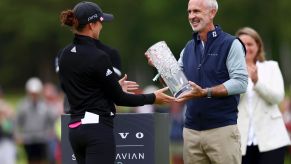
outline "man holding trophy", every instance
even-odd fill
[[[185,76],[189,80],[189,84],[184,84],[183,75],[179,75],[179,69],[169,69],[161,63],[162,57],[153,58],[159,53],[151,48],[145,53],[148,59],[158,70],[164,80],[176,98],[176,102],[186,102],[187,108],[184,128],[183,133],[184,143],[183,156],[185,164],[209,164],[213,163],[220,164],[227,164],[225,163],[237,164],[241,164],[240,139],[240,135],[236,125],[238,109],[239,95],[245,92],[247,87],[248,77],[245,60],[245,52],[243,44],[235,37],[227,33],[223,32],[220,26],[215,26],[213,20],[218,10],[218,5],[216,0],[189,0],[188,7],[188,20],[194,32],[193,39],[188,42],[181,53],[178,63]],[[172,85],[172,83],[177,84],[178,81],[184,85]],[[169,62],[171,67],[176,65]],[[179,86],[177,90],[174,86]]]

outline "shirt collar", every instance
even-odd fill
[[[98,41],[98,40],[88,36],[83,35],[75,34],[74,41],[72,41],[76,44],[91,44],[96,45],[96,43],[94,42]]]
[[[219,36],[219,35],[222,31],[222,30],[219,25],[215,25],[215,29],[211,31],[210,30],[207,34],[207,38],[208,38],[207,40],[215,38]],[[199,35],[198,32],[194,32],[192,35],[193,39],[197,42],[201,40]]]

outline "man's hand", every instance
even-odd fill
[[[136,82],[132,81],[127,81],[127,74],[125,74],[123,78],[119,80],[119,83],[122,88],[124,92],[132,94],[134,94],[134,91],[139,89],[139,86]]]
[[[178,102],[184,102],[190,99],[204,97],[208,94],[207,93],[206,89],[203,89],[199,86],[193,82],[191,81],[189,81],[189,85],[190,84],[192,89],[191,90],[186,92],[182,94],[178,97],[177,97],[175,101]]]

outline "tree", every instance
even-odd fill
[[[0,84],[13,88],[22,88],[25,81],[31,76],[39,76],[44,80],[57,81],[53,66],[54,62],[54,58],[60,48],[71,42],[73,36],[68,28],[64,28],[60,27],[59,16],[60,11],[71,8],[79,1],[51,0],[36,1],[30,0],[23,2],[12,0],[0,0],[0,11],[3,17],[0,22]],[[101,40],[106,43],[118,49],[121,55],[123,68],[123,73],[128,73],[131,80],[136,80],[143,85],[147,85],[152,83],[151,79],[157,71],[148,65],[143,53],[153,44],[164,39],[177,59],[187,41],[191,39],[192,32],[187,19],[187,5],[188,1],[166,0],[118,0],[114,1],[108,0],[101,0],[97,2],[105,12],[110,12],[114,14],[115,20],[109,23],[103,23],[104,27],[101,33]],[[248,26],[255,28],[261,34],[264,41],[269,59],[281,60],[280,53],[284,47],[285,56],[289,57],[291,36],[291,23],[288,18],[290,11],[291,1],[286,0],[282,0],[275,3],[270,0],[265,1],[261,0],[254,1],[250,0],[233,1],[228,0],[224,1],[219,1],[219,9],[218,14],[215,19],[216,23],[221,25],[224,31],[234,34],[239,27]],[[291,79],[290,72],[283,70],[284,76],[287,77],[287,84],[289,84]]]

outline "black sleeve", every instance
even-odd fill
[[[106,95],[107,96],[114,101],[115,104],[121,106],[141,106],[147,104],[153,104],[155,100],[155,96],[152,92],[152,94],[141,94],[137,95],[125,93],[122,89],[114,73],[113,72],[113,68],[110,60],[108,56],[106,55],[101,55],[97,60],[99,64],[97,66],[95,65],[98,78],[103,86],[104,91]]]
[[[121,59],[119,54],[117,50],[116,49],[112,49],[110,54],[112,63],[112,65],[121,71]]]
[[[110,57],[111,62],[113,67],[116,69],[118,69],[118,70],[121,74],[122,70],[121,72],[121,60],[120,55],[117,49],[111,47],[105,44],[100,41],[98,41],[98,44],[103,51],[107,53]],[[121,76],[120,74],[119,76]]]

